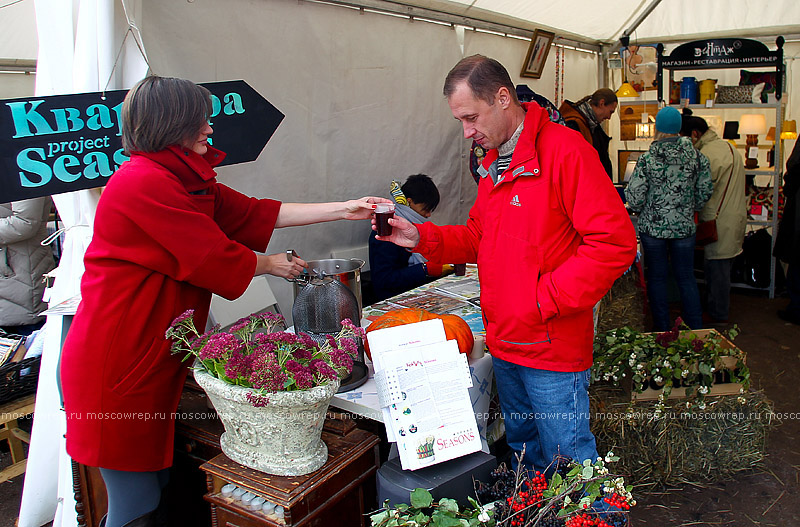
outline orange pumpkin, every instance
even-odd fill
[[[369,325],[366,331],[368,333],[375,330],[434,319],[442,319],[447,340],[457,340],[460,353],[470,354],[474,344],[474,338],[470,327],[463,319],[456,315],[448,314],[440,315],[416,308],[407,308],[387,312],[379,317]],[[371,353],[367,342],[365,339],[365,353],[371,359]]]

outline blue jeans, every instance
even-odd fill
[[[553,461],[554,456],[559,455],[569,457],[579,462],[588,459],[595,460],[598,456],[594,437],[590,430],[588,386],[590,374],[589,370],[578,372],[555,372],[521,366],[493,357],[493,367],[505,426],[507,443],[517,454],[525,447],[524,465],[543,472]],[[516,458],[512,464],[516,467]]]
[[[684,322],[692,329],[702,328],[702,310],[698,288],[694,273],[695,234],[687,238],[673,239],[665,239],[655,238],[640,232],[645,267],[645,277],[649,302],[655,331],[665,331],[671,329],[667,291],[667,277],[670,263],[680,294]]]

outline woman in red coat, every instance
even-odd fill
[[[286,278],[296,277],[306,264],[298,258],[288,262],[284,253],[273,255],[256,254],[265,251],[274,228],[342,219],[368,219],[376,203],[389,201],[381,198],[365,198],[338,203],[293,204],[247,197],[217,182],[214,169],[225,155],[209,145],[211,101],[209,91],[187,80],[151,76],[139,82],[127,95],[122,108],[122,144],[130,157],[110,179],[97,208],[93,239],[85,255],[85,272],[81,284],[82,300],[63,348],[60,370],[67,421],[67,451],[76,462],[100,468],[108,490],[109,510],[105,523],[108,527],[152,525],[172,456],[175,413],[189,367],[170,351],[170,344],[163,335],[173,319],[188,309],[194,309],[198,328],[205,325],[212,292],[232,300],[243,294],[253,276],[267,273]]]

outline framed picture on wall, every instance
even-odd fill
[[[638,92],[649,90],[656,90],[655,83],[657,71],[657,51],[655,45],[631,45],[627,48],[623,49],[622,54],[625,72],[624,77],[634,88]]]
[[[645,151],[623,150],[618,150],[618,183],[628,183],[633,173],[633,171],[639,158]]]
[[[543,71],[550,48],[556,34],[550,32],[536,29],[532,38],[520,75],[521,77],[540,78]]]

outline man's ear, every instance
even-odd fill
[[[497,99],[503,109],[507,109],[513,102],[513,98],[510,93],[507,87],[501,86],[498,90],[497,95]]]

